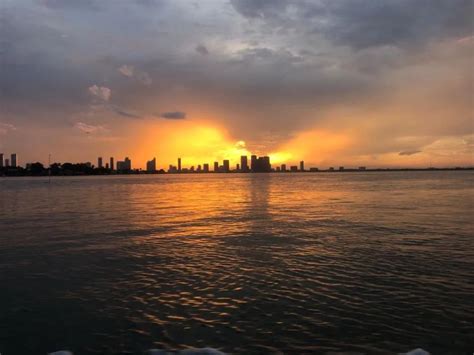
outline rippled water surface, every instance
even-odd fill
[[[435,354],[474,352],[474,251],[473,224],[474,172],[395,172],[385,173],[175,175],[53,178],[50,184],[43,178],[0,178],[0,353],[5,354],[39,354],[66,348],[78,354],[139,352],[151,348],[177,349],[208,346],[235,353],[330,353],[336,351],[349,351],[361,353],[396,353],[420,347]]]

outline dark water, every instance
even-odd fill
[[[147,176],[54,178],[50,184],[43,178],[0,178],[0,350],[2,354],[40,354],[59,349],[71,349],[77,354],[139,352],[151,348],[177,349],[208,346],[235,353],[327,353],[338,351],[365,353],[396,353],[420,347],[435,354],[471,354],[474,350],[474,249],[473,224],[474,172],[398,172],[384,173]]]

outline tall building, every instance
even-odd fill
[[[117,170],[120,171],[127,171],[131,170],[131,160],[127,157],[125,157],[124,161],[118,161],[117,164]]]
[[[11,167],[17,167],[17,155],[16,153],[12,153],[11,156]]]
[[[7,157],[7,159],[5,159],[5,167],[10,167],[10,161]]]
[[[257,157],[256,155],[252,155],[251,158],[251,169],[253,172],[257,171]]]
[[[146,163],[146,168],[147,172],[155,172],[156,170],[156,159],[154,156],[154,158]]]
[[[225,173],[226,171],[226,173],[230,171],[230,164],[229,160],[223,160],[223,169]]]
[[[271,172],[271,167],[270,160],[269,156],[264,156],[264,157],[260,159],[262,159],[261,168],[263,172]]]
[[[2,153],[0,153],[0,168],[4,167],[4,154]]]
[[[209,171],[209,165],[210,164],[207,163],[203,164],[203,171],[206,173],[210,172]]]
[[[214,162],[214,172],[218,172],[219,170],[219,166],[218,162]]]
[[[182,169],[181,162],[181,158],[178,158],[178,170],[180,173]]]
[[[304,161],[300,161],[300,171],[304,172],[305,170],[304,165]]]
[[[240,171],[240,164],[237,163],[236,166],[236,171]]]
[[[251,171],[254,172],[270,172],[272,171],[269,156],[257,157],[256,155],[252,155],[251,160]]]
[[[114,158],[112,157],[110,157],[110,161],[109,166],[110,170],[114,170]]]
[[[286,166],[286,164],[281,164],[281,170],[282,172],[286,172],[287,171]]]
[[[240,167],[242,172],[248,172],[249,168],[248,165],[248,161],[247,156],[241,156],[240,161]]]
[[[98,157],[98,168],[103,168],[103,159],[102,157]]]

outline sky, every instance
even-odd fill
[[[0,153],[17,153],[20,164],[36,161],[46,162],[50,153],[53,161],[97,161],[98,156],[120,160],[129,155],[135,168],[143,168],[147,160],[156,157],[158,167],[166,167],[181,156],[184,167],[229,158],[234,165],[242,154],[270,155],[273,164],[295,164],[304,159],[307,167],[347,166],[388,167],[474,166],[473,76],[474,46],[472,0],[203,0],[1,0],[0,8]]]

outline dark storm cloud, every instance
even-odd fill
[[[453,0],[449,1],[435,0],[386,0],[370,1],[364,0],[336,1],[324,0],[318,1],[260,0],[256,1],[248,0],[231,0],[231,3],[237,12],[246,17],[263,19],[269,25],[295,30],[299,30],[304,33],[321,34],[336,44],[346,45],[358,49],[387,45],[400,45],[421,43],[434,38],[457,37],[465,36],[472,33],[472,20],[473,2],[469,0]]]
[[[184,119],[186,118],[186,114],[185,112],[177,111],[174,111],[170,112],[164,112],[160,114],[160,117],[163,118],[173,120],[179,120]]]

